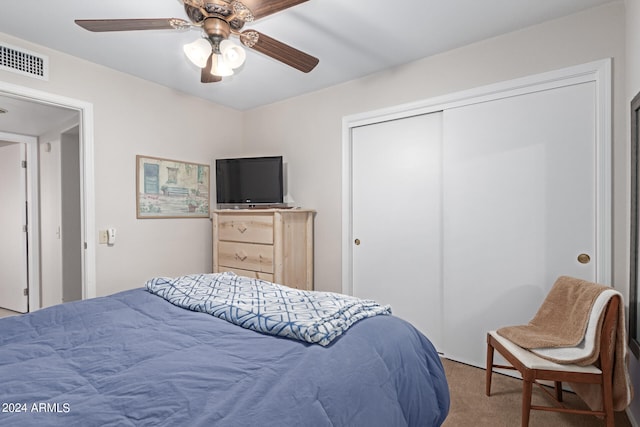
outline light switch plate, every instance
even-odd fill
[[[107,244],[108,237],[107,234],[107,230],[99,230],[99,244]]]

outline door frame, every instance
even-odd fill
[[[0,81],[0,93],[28,101],[75,110],[79,113],[81,173],[80,179],[81,193],[82,240],[85,248],[82,253],[82,298],[86,299],[96,297],[96,250],[95,223],[95,190],[94,167],[94,123],[93,104],[79,100]],[[28,229],[29,239],[29,311],[40,309],[40,280],[39,276],[40,258],[39,226],[40,220],[37,198],[37,167],[31,167],[28,177],[33,183],[28,187],[33,191],[31,201],[28,205],[29,224]],[[28,144],[27,163],[33,165],[38,165],[37,148],[37,142],[30,149]],[[34,192],[33,185],[36,185]]]
[[[596,278],[599,283],[612,283],[612,198],[611,191],[612,103],[612,58],[606,58],[601,60],[489,85],[383,109],[346,116],[342,119],[342,292],[349,295],[353,294],[352,271],[353,254],[352,179],[352,128],[439,111],[529,93],[589,82],[596,82],[596,212],[597,216],[596,233]]]

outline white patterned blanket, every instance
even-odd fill
[[[182,308],[207,313],[248,329],[268,334],[286,337],[326,346],[356,322],[364,318],[379,315],[391,314],[390,306],[381,306],[374,301],[361,299],[336,293],[299,290],[261,280],[238,276],[230,271],[225,273],[190,275],[173,278],[158,277],[150,280],[145,284],[147,290]]]

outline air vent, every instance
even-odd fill
[[[44,80],[48,80],[48,72],[49,60],[47,56],[5,44],[0,44],[0,69]]]

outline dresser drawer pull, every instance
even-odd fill
[[[243,223],[238,225],[237,229],[242,235],[247,229],[247,228],[245,224]]]
[[[242,251],[235,253],[235,258],[241,261],[243,261],[247,258],[247,254]]]

